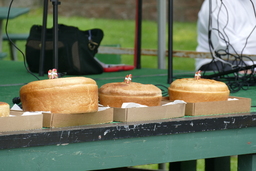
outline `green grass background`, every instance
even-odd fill
[[[82,30],[86,30],[94,28],[101,28],[104,32],[104,37],[101,45],[119,44],[123,47],[128,48],[134,48],[134,42],[135,24],[134,20],[121,20],[101,19],[78,17],[67,17],[59,16],[59,23],[69,25],[76,26]],[[196,39],[197,35],[196,30],[196,23],[184,23],[174,22],[173,31],[173,50],[195,50],[197,43]],[[9,20],[7,27],[8,33],[28,33],[32,25],[42,25],[42,9],[38,9],[36,10],[31,10],[29,13],[14,19]],[[149,49],[157,49],[157,22],[151,21],[143,21],[142,26],[142,48]],[[173,62],[173,68],[177,70],[194,70],[194,59],[184,58],[178,58],[174,57]],[[142,56],[142,68],[157,68],[157,56]],[[133,65],[133,55],[122,55],[121,57],[122,63]],[[9,48],[7,40],[3,44],[3,52],[7,52],[8,56],[3,60],[10,60]],[[158,164],[153,164],[149,165],[137,166],[138,168],[151,169],[157,169]],[[25,42],[20,40],[17,44],[18,48],[25,54]],[[198,161],[197,171],[204,171],[204,160],[202,159]],[[232,156],[232,165],[231,171],[237,170],[237,158]],[[52,15],[48,15],[47,27],[50,28],[53,24]],[[22,54],[18,52],[18,58],[21,62],[24,60]],[[166,37],[166,47],[167,45],[167,35]],[[5,27],[5,21],[3,26]]]
[[[78,17],[65,17],[59,16],[58,23],[75,26],[82,30],[85,30],[93,28],[101,28],[104,32],[104,36],[103,40],[101,44],[104,45],[115,44],[119,44],[123,47],[128,48],[134,48],[134,42],[135,24],[134,20],[121,20],[101,19]],[[195,50],[197,44],[196,37],[196,23],[181,23],[175,22],[173,30],[173,50]],[[42,9],[38,9],[36,10],[32,10],[27,14],[21,16],[17,18],[9,20],[7,29],[8,33],[28,33],[32,25],[42,25]],[[142,48],[149,49],[157,49],[158,40],[157,39],[157,21],[143,21],[142,26]],[[194,70],[194,59],[182,58],[174,58],[173,63],[174,69],[185,70]],[[157,68],[157,56],[142,56],[142,68]],[[133,55],[121,55],[122,63],[127,64],[133,65]],[[3,44],[3,51],[8,53],[8,57],[4,60],[10,60],[9,48],[6,40]],[[17,44],[21,51],[25,53],[25,42],[19,41]],[[52,27],[53,23],[52,15],[48,15],[47,26],[48,28]],[[23,60],[22,55],[18,54],[19,60]],[[166,47],[167,45],[167,34],[166,36]],[[4,25],[5,28],[5,22]]]

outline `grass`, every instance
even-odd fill
[[[101,28],[104,32],[104,37],[101,45],[113,44],[119,44],[123,47],[130,48],[134,48],[134,40],[135,22],[132,20],[121,20],[101,19],[78,17],[65,17],[59,16],[59,23],[69,25],[76,26],[83,30],[94,28]],[[196,41],[196,23],[179,23],[175,22],[173,30],[173,50],[195,50],[197,42]],[[42,25],[42,9],[36,9],[38,10],[33,10],[27,14],[19,17],[15,19],[9,20],[7,29],[9,33],[28,33],[32,25]],[[157,49],[157,22],[151,21],[143,21],[142,28],[142,48],[149,49]],[[187,70],[194,70],[194,59],[174,58],[174,69]],[[142,68],[157,68],[157,56],[142,56]],[[122,63],[129,64],[133,64],[133,55],[122,55]],[[21,51],[25,53],[25,42],[20,41],[17,44]],[[49,28],[52,27],[52,16],[48,15],[47,27]],[[9,53],[9,48],[6,40],[3,44],[3,51]],[[23,60],[22,54],[18,54],[18,59]],[[9,56],[4,60],[10,60]]]

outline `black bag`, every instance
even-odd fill
[[[93,29],[85,31],[81,31],[76,27],[63,25],[59,24],[58,27],[58,72],[61,73],[65,72],[70,75],[77,75],[100,74],[103,72],[103,68],[94,58],[95,54],[98,52],[98,48],[102,40],[104,35],[102,29]],[[27,41],[26,46],[26,61],[31,72],[39,72],[39,64],[41,48],[41,38],[42,26],[35,25],[31,27],[30,34]],[[46,29],[45,60],[44,58],[44,73],[47,73],[49,69],[53,69],[54,60],[53,51],[53,28],[49,29]]]

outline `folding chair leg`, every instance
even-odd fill
[[[14,45],[10,42],[9,41],[10,52],[11,58],[13,61],[17,61],[18,60],[17,57],[17,50]],[[13,41],[14,44],[16,44],[16,41]]]

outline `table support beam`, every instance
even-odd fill
[[[177,162],[169,163],[169,171],[196,171],[197,169],[197,162],[196,160],[193,160],[189,161]]]
[[[238,171],[255,171],[256,167],[256,154],[252,154],[250,155],[239,155],[238,158]]]
[[[228,156],[229,157],[225,157],[213,158],[205,159],[205,171],[230,171],[230,159],[232,159]]]

